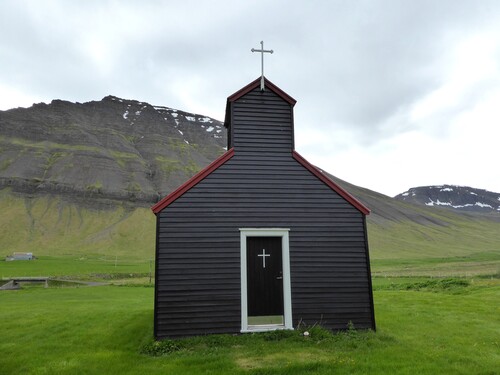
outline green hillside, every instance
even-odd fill
[[[99,209],[94,206],[87,208],[59,197],[17,195],[4,188],[0,193],[0,256],[4,257],[14,252],[33,252],[39,259],[33,262],[0,262],[0,277],[38,275],[91,277],[96,275],[127,274],[145,275],[149,272],[150,260],[154,259],[155,217],[148,208],[128,206],[124,203],[114,203]],[[419,210],[426,212],[426,220],[407,219],[389,220],[374,212],[368,218],[370,252],[373,274],[381,276],[449,276],[500,275],[500,236],[499,223],[486,217],[457,214],[446,210],[432,210],[399,202],[394,202],[405,207],[407,218]],[[386,197],[373,204],[379,208],[377,212],[384,212],[393,201]]]
[[[148,208],[133,208],[118,204],[100,209],[83,207],[60,198],[45,196],[39,196],[35,198],[23,197],[4,189],[0,194],[0,268],[0,277],[17,276],[72,276],[78,278],[100,278],[112,275],[146,275],[150,268],[150,260],[154,258],[154,243],[155,217]],[[34,261],[23,261],[3,262],[4,257],[15,252],[32,252],[38,259]]]
[[[388,223],[384,225],[369,222],[368,226],[371,262],[373,275],[390,276],[455,276],[500,275],[500,225],[496,222],[487,220],[469,219],[450,213],[449,221],[446,226],[434,224],[423,225],[409,220],[405,221]]]
[[[24,198],[11,194],[5,190],[0,192],[0,247],[3,256],[15,251],[24,252],[32,252],[39,256],[68,256],[83,255],[87,256],[112,257],[116,255],[129,259],[148,259],[154,255],[154,216],[148,208],[127,208],[122,205],[116,205],[108,209],[90,209],[66,202],[60,198],[41,196],[34,198]]]
[[[329,174],[330,178],[363,202],[372,210],[371,214],[367,217],[372,274],[382,276],[455,276],[500,275],[500,217],[498,213],[486,214],[455,211],[444,208],[432,207],[404,202],[367,189],[353,185]]]

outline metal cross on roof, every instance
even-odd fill
[[[252,48],[251,51],[254,52],[260,52],[261,54],[261,91],[264,91],[264,53],[268,53],[272,54],[273,52],[273,50],[265,50],[264,47],[264,43],[262,40],[260,43],[261,45],[261,49],[256,49]]]

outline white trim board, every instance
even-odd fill
[[[241,332],[248,332],[269,331],[279,329],[293,329],[292,320],[291,293],[290,270],[289,241],[289,228],[240,228],[240,263],[241,285]],[[276,325],[254,326],[248,325],[247,285],[247,237],[282,237],[282,243],[283,280],[284,316],[284,324]]]

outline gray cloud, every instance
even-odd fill
[[[500,45],[500,3],[496,1],[414,1],[388,0],[291,2],[283,0],[270,2],[198,1],[25,1],[5,0],[0,3],[0,85],[46,101],[56,98],[78,101],[96,100],[108,94],[141,100],[223,118],[226,97],[260,74],[260,57],[250,52],[264,38],[267,48],[275,49],[275,54],[266,57],[266,76],[298,100],[296,112],[297,127],[323,133],[324,145],[315,147],[329,153],[328,142],[346,150],[353,145],[335,141],[336,132],[348,135],[365,148],[409,131],[434,128],[433,136],[443,136],[453,128],[452,120],[462,112],[474,109],[487,95],[500,87],[492,76],[466,87],[457,102],[433,115],[425,123],[412,121],[412,108],[447,83],[449,70],[455,64],[453,52],[457,44],[469,36],[488,34]],[[483,66],[472,66],[471,69],[481,70]]]

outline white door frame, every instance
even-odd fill
[[[240,253],[241,275],[241,332],[269,331],[279,329],[293,329],[292,320],[291,293],[290,270],[289,241],[289,228],[240,228]],[[247,237],[282,237],[283,282],[284,324],[258,325],[253,326],[248,324],[247,286]]]

